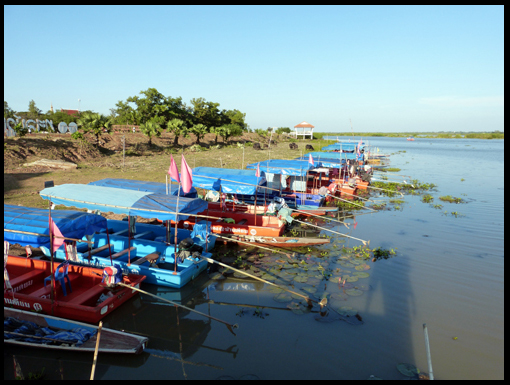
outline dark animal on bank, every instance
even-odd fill
[[[277,146],[277,142],[273,140],[270,140],[269,143],[271,146],[275,146],[276,147]]]
[[[289,148],[295,150],[299,149],[298,148],[298,145],[295,143],[289,143]]]
[[[261,150],[261,146],[260,143],[253,143],[253,149],[256,150]]]
[[[315,151],[314,150],[314,149],[312,145],[307,144],[305,148],[307,150]]]

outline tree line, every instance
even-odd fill
[[[135,96],[129,97],[124,101],[119,101],[114,108],[110,109],[110,115],[106,116],[92,111],[84,111],[72,116],[64,112],[50,112],[43,113],[36,106],[33,100],[29,102],[29,110],[25,112],[16,112],[9,108],[8,103],[4,100],[4,118],[14,118],[14,114],[23,119],[47,119],[55,121],[69,123],[75,120],[81,132],[94,134],[98,142],[101,134],[105,132],[111,132],[112,125],[134,125],[139,126],[140,131],[147,136],[151,146],[153,137],[158,137],[166,130],[175,135],[174,145],[178,145],[178,139],[182,136],[187,137],[191,134],[195,135],[197,145],[207,133],[216,134],[215,143],[221,136],[226,143],[231,137],[239,136],[249,129],[245,121],[246,114],[236,109],[231,110],[219,109],[220,104],[200,98],[193,98],[190,105],[183,102],[181,97],[164,96],[154,88],[149,88]],[[21,136],[26,133],[19,122],[14,129]],[[78,132],[74,134],[78,137],[82,134]]]

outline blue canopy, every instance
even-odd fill
[[[341,151],[339,150],[350,152],[355,151],[359,143],[359,142],[355,143],[351,142],[346,143],[342,142],[338,142],[340,143],[335,143],[324,147],[323,146],[322,151]],[[362,142],[361,149],[363,149],[364,145]]]
[[[263,185],[266,183],[265,173],[261,171],[261,177],[255,177],[255,171],[251,170],[229,169],[224,168],[198,167],[192,170],[193,186],[209,190],[219,191],[232,194],[254,194],[256,190],[256,186]]]
[[[5,230],[15,230],[49,235],[49,220],[48,209],[42,209],[9,205],[4,204],[4,239],[12,244],[19,244],[23,246],[29,245],[35,247],[39,247],[44,246],[50,249],[50,238],[47,236],[40,236],[23,234],[10,232]],[[79,211],[69,210],[52,210],[51,215],[52,219],[59,229],[64,237],[79,239],[86,235],[90,235],[107,227],[107,220],[103,216]]]
[[[247,165],[247,169],[257,169],[257,166],[260,165],[260,170],[267,173],[297,176],[306,176],[307,172],[312,169],[317,167],[321,167],[321,162],[315,162],[315,165],[310,164],[307,160],[288,160],[272,159],[251,164]]]
[[[199,199],[194,199],[170,195],[156,194],[151,192],[147,192],[91,185],[71,184],[66,184],[58,186],[47,188],[40,192],[41,198],[50,200],[57,205],[59,204],[92,210],[97,210],[147,218],[157,218],[162,221],[169,220],[175,220],[175,213],[179,213],[177,220],[182,220],[191,215],[207,210],[207,202]]]
[[[167,187],[165,183],[125,179],[110,178],[106,178],[98,181],[90,182],[89,185],[108,187],[155,193],[158,194],[166,195],[166,189]],[[192,187],[190,191],[185,195],[181,186],[180,193],[180,197],[197,198],[197,193],[196,189]],[[177,196],[179,191],[178,186],[169,184],[168,188],[170,194]]]

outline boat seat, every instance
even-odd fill
[[[92,298],[96,296],[99,297],[99,296],[105,289],[105,287],[99,284],[97,284],[97,285],[80,294],[73,298],[69,299],[68,303],[79,304],[83,304],[88,301]]]
[[[112,255],[111,258],[114,259],[118,258],[123,255],[131,251],[136,249],[136,246],[132,246],[132,247],[126,249]]]
[[[90,251],[90,255],[93,255],[101,251],[107,249],[110,245],[113,249],[113,244],[108,245],[107,243],[106,245],[104,245],[95,249],[93,249]]]
[[[17,277],[10,279],[10,283],[13,288],[14,290],[14,288],[22,283],[26,282],[30,280],[36,281],[38,277],[45,275],[45,271],[41,270],[32,270]]]
[[[62,288],[64,296],[67,296],[66,286],[65,282],[66,278],[68,283],[70,292],[72,292],[71,283],[68,274],[69,261],[66,261],[60,264],[59,264],[54,273],[54,276],[55,282],[59,281]],[[46,286],[47,282],[51,282],[51,275],[44,279],[44,286]]]
[[[147,261],[151,262],[151,264],[156,261],[159,257],[160,256],[160,252],[154,252],[136,260],[137,261],[132,262],[132,264],[136,265],[140,265],[145,262]]]
[[[128,229],[125,229],[114,233],[111,234],[113,235],[122,235],[128,232]]]
[[[150,231],[146,231],[135,235],[133,238],[134,239],[142,238],[153,233],[153,231],[149,230]]]

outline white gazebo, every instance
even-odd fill
[[[298,124],[299,125],[294,126],[295,131],[293,134],[297,140],[298,136],[302,136],[304,140],[308,136],[310,136],[310,139],[313,139],[313,132],[314,126],[309,123],[305,121],[302,122]]]

